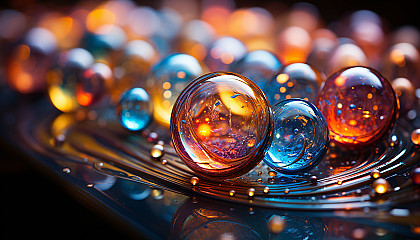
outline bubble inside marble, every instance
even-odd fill
[[[212,178],[232,178],[247,172],[260,162],[271,140],[272,122],[272,117],[268,101],[257,85],[250,80],[238,74],[222,72],[217,72],[204,75],[191,82],[177,100],[173,109],[171,119],[171,132],[174,147],[180,157],[186,164],[199,175]]]
[[[314,105],[307,101],[300,99],[289,99],[280,102],[273,106],[274,130],[273,140],[269,149],[263,161],[272,168],[279,172],[287,174],[295,174],[309,169],[315,166],[323,157],[327,149],[329,142],[329,137],[327,123],[319,110]]]

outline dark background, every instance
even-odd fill
[[[113,224],[105,220],[77,202],[56,183],[49,179],[31,165],[26,157],[11,149],[7,143],[7,139],[0,139],[0,177],[1,195],[0,215],[2,222],[0,226],[0,239],[21,239],[25,237],[49,239],[86,239],[90,238],[95,239],[101,238],[106,239],[126,238],[125,233],[113,226]],[[327,23],[339,20],[342,17],[356,10],[365,9],[372,10],[381,16],[385,23],[385,27],[391,30],[399,26],[406,25],[420,26],[419,10],[417,1],[397,0],[399,1],[305,1],[312,3],[318,8],[321,18]],[[35,4],[41,4],[50,7],[57,7],[68,6],[77,2],[72,0],[60,1],[9,0],[0,2],[0,9],[13,8],[23,10]],[[254,6],[265,7],[273,13],[285,11],[297,1],[288,0],[284,1],[256,1],[246,0],[244,1],[236,1],[237,8]],[[160,6],[161,1],[134,1],[141,5],[146,5],[154,7]]]

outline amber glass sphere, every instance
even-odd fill
[[[389,82],[380,73],[373,69],[366,67],[350,67],[337,72],[328,78],[320,92],[318,100],[318,105],[328,124],[331,138],[335,141],[342,144],[353,147],[366,145],[376,141],[385,135],[392,127],[398,115],[399,105],[396,95]]]
[[[176,101],[172,112],[170,128],[174,147],[181,159],[198,175],[210,178],[233,178],[249,171],[262,160],[271,142],[273,125],[272,115],[269,104],[265,96],[255,83],[245,77],[238,74],[223,72],[217,72],[204,75],[196,79],[185,88]]]

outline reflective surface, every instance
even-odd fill
[[[264,159],[265,163],[277,171],[288,174],[294,174],[307,170],[316,166],[319,161],[323,158],[327,150],[329,143],[328,127],[326,122],[320,111],[312,103],[299,99],[290,99],[279,102],[273,106],[274,130],[273,140],[269,149]]]
[[[336,73],[329,77],[325,83],[319,95],[319,108],[327,121],[330,132],[331,138],[337,142],[353,147],[368,144],[374,142],[379,139],[386,133],[390,131],[398,115],[399,105],[397,101],[396,95],[387,79],[383,78],[380,73],[372,69],[365,67],[350,67]]]
[[[240,75],[222,72],[215,72],[197,78],[182,92],[174,107],[171,118],[171,133],[174,147],[184,162],[199,175],[217,178],[232,178],[245,173],[254,167],[262,158],[271,140],[272,124],[272,117],[267,100],[261,90],[250,80]]]
[[[416,200],[420,195],[419,188],[409,183],[410,172],[419,160],[418,150],[410,140],[411,129],[419,126],[402,118],[396,128],[394,146],[385,140],[370,148],[363,150],[348,150],[332,144],[323,161],[307,174],[301,174],[291,179],[271,173],[263,163],[239,178],[222,181],[212,181],[201,177],[199,184],[193,187],[189,182],[193,175],[177,156],[175,151],[165,143],[165,164],[150,158],[150,149],[155,145],[140,134],[132,135],[112,127],[109,115],[99,112],[96,120],[77,121],[74,113],[59,114],[46,100],[36,104],[28,103],[22,105],[12,104],[14,111],[1,115],[1,126],[6,128],[0,132],[2,139],[7,139],[15,148],[33,157],[28,159],[39,165],[67,188],[72,189],[73,195],[90,206],[100,205],[100,212],[114,219],[125,227],[123,231],[135,233],[137,238],[158,239],[176,238],[181,235],[186,237],[201,233],[217,232],[221,236],[242,236],[240,232],[246,232],[258,239],[273,238],[342,239],[351,238],[362,229],[364,236],[369,239],[394,238],[418,238],[417,227],[418,212]],[[390,183],[390,191],[379,196],[371,195],[371,171],[378,168],[382,177]],[[284,229],[279,233],[270,233],[269,221],[275,215],[285,220]],[[66,134],[62,146],[56,146],[52,141],[54,134]],[[252,185],[256,194],[250,199],[247,192]],[[310,180],[312,174],[319,178],[315,185]],[[163,134],[160,139],[167,143],[171,140]],[[149,128],[164,133],[155,124]]]

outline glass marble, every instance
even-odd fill
[[[301,99],[288,99],[278,103],[273,106],[274,129],[273,140],[269,149],[263,161],[276,171],[286,174],[295,174],[303,171],[307,171],[318,164],[325,154],[329,143],[329,136],[327,123],[322,114],[312,103]]]
[[[211,44],[209,48],[209,52],[206,57],[204,61],[208,67],[210,71],[225,71],[229,70],[230,65],[239,60],[246,54],[247,50],[245,45],[239,40],[235,38],[225,36],[227,37],[221,37],[216,40]]]
[[[160,124],[164,126],[169,127],[172,108],[177,98],[186,85],[199,76],[203,74],[203,69],[199,62],[193,57],[186,54],[177,53],[168,56],[155,65],[148,81],[149,88],[151,89],[151,93],[154,105],[154,119]]]
[[[391,83],[392,86],[398,97],[400,104],[400,112],[402,113],[406,113],[413,108],[416,98],[415,92],[415,88],[411,82],[406,78],[395,78]]]
[[[80,80],[84,71],[90,67],[93,63],[94,59],[90,52],[81,48],[76,48],[62,53],[58,58],[56,65],[49,70],[46,75],[48,94],[49,97],[54,106],[61,111],[66,112],[73,111],[80,107],[76,97],[76,85]]]
[[[268,83],[272,78],[279,70],[282,65],[276,56],[268,51],[264,50],[256,50],[254,51],[248,52],[245,56],[236,63],[232,64],[230,70],[232,72],[238,73],[250,79],[256,83],[264,92]]]
[[[123,29],[115,25],[104,25],[96,29],[93,33],[88,31],[82,40],[82,45],[92,53],[96,57],[94,58],[102,59],[106,58],[108,54],[112,51],[117,50],[121,48],[125,42],[127,37]]]
[[[328,124],[331,138],[336,142],[351,147],[363,146],[377,141],[390,131],[398,116],[399,104],[395,93],[388,80],[375,70],[367,67],[350,67],[335,73],[328,78],[319,94],[318,105]]]
[[[157,50],[148,41],[142,40],[132,40],[126,44],[123,48],[122,54],[118,58],[116,65],[113,70],[114,74],[115,84],[111,91],[111,97],[113,102],[118,102],[120,97],[122,93],[128,89],[135,87],[140,87],[144,88],[146,85],[147,76],[150,70],[153,63],[157,60],[158,56]]]
[[[390,47],[384,58],[383,68],[381,72],[389,79],[393,79],[401,77],[409,79],[415,87],[420,87],[420,73],[418,69],[420,62],[420,56],[419,52],[416,47],[411,44],[407,43],[398,43]]]
[[[52,33],[46,29],[42,28],[33,28],[26,34],[22,43],[18,45],[12,50],[7,62],[6,69],[5,67],[8,84],[11,88],[21,93],[28,94],[38,92],[45,89],[45,79],[46,73],[53,62],[57,47],[57,43],[56,39]]]
[[[76,85],[76,98],[78,103],[82,106],[89,106],[98,102],[111,86],[112,84],[112,72],[110,68],[106,64],[102,63],[96,63],[84,71],[80,79]]]
[[[305,63],[291,63],[293,64],[286,65],[273,77],[267,87],[266,91],[267,97],[271,104],[273,105],[283,100],[293,98],[301,98],[310,102],[314,102],[318,93],[318,89],[323,81],[322,75],[315,69],[309,65]]]
[[[354,44],[352,40],[348,39],[338,39],[341,43],[331,52],[327,66],[326,72],[328,76],[346,67],[357,66],[368,66],[369,62],[366,55],[360,47]]]
[[[201,76],[188,85],[180,95],[175,104],[172,112],[170,129],[174,147],[180,157],[197,175],[209,178],[223,179],[232,178],[246,173],[258,164],[264,156],[272,138],[273,121],[269,103],[263,93],[254,82],[239,74],[223,72],[214,72]]]
[[[119,117],[120,122],[122,126],[131,131],[138,131],[144,129],[148,125],[152,118],[153,108],[152,103],[148,94],[144,89],[140,88],[134,88],[129,90],[122,95],[119,103],[116,110]]]
[[[411,135],[411,139],[414,144],[419,145],[420,145],[420,129],[416,129],[412,131]]]

